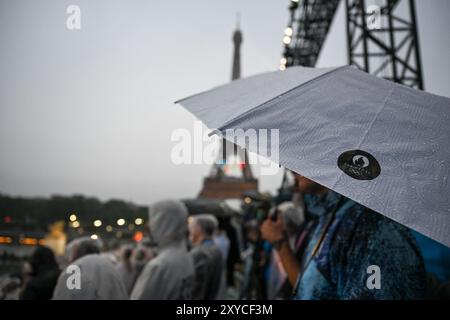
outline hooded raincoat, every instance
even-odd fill
[[[112,262],[105,256],[97,254],[88,254],[78,259],[68,266],[61,274],[58,280],[53,296],[53,300],[122,300],[128,298],[126,290],[124,285]]]
[[[192,259],[188,253],[185,240],[187,232],[187,217],[188,213],[186,208],[181,202],[177,201],[168,200],[159,202],[150,207],[149,220],[151,235],[158,247],[158,255],[148,262],[138,279],[131,294],[131,299],[138,300],[191,299],[192,297],[195,281],[195,271]]]

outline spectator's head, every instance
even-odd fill
[[[47,247],[39,246],[34,252],[30,259],[31,273],[34,276],[38,275],[45,272],[58,268],[58,267],[53,251]]]
[[[152,249],[149,248],[144,246],[140,246],[136,247],[132,254],[131,261],[134,266],[141,266],[145,265],[148,261],[154,257],[154,253],[153,253]]]
[[[155,256],[154,247],[151,245],[153,244],[148,238],[144,238],[134,249],[131,258],[131,260],[134,265],[143,265],[150,260]]]
[[[122,261],[130,261],[133,253],[133,247],[128,245],[121,248],[120,256]]]
[[[88,237],[82,237],[73,240],[68,246],[67,250],[68,252],[68,259],[70,263],[86,255],[91,254],[100,254],[103,244],[101,240],[95,239],[95,240]]]
[[[213,215],[209,214],[202,214],[198,215],[189,217],[189,239],[193,245],[199,245],[203,240],[212,238],[214,233],[217,229],[218,225],[218,221]]]
[[[309,179],[296,173],[294,173],[294,177],[296,186],[296,191],[306,194],[321,194],[327,192],[327,188]]]
[[[152,239],[157,245],[159,249],[172,244],[182,243],[186,239],[187,225],[187,220],[188,212],[184,204],[176,200],[164,200],[156,203],[150,207],[149,216],[149,228]]]

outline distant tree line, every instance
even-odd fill
[[[109,224],[115,224],[118,218],[123,218],[130,222],[138,217],[146,219],[148,208],[143,206],[139,206],[132,203],[114,199],[103,202],[94,197],[86,197],[81,195],[65,196],[56,195],[49,198],[30,198],[16,197],[0,194],[0,228],[6,228],[10,229],[15,227],[20,228],[24,231],[27,229],[34,230],[39,229],[46,230],[49,224],[58,221],[64,221],[68,223],[71,214],[75,214],[78,220],[87,223],[96,219],[101,219],[104,225]]]

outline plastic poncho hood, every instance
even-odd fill
[[[153,240],[159,248],[175,243],[182,242],[187,233],[187,220],[188,212],[184,204],[178,201],[170,200],[165,200],[156,203],[150,207],[149,218],[149,224],[151,236]]]

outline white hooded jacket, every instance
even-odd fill
[[[168,299],[192,299],[192,295],[195,281],[195,271],[193,261],[187,250],[185,240],[187,232],[187,209],[181,202],[177,201],[168,200],[159,202],[154,205],[150,208],[149,220],[151,233],[153,239],[158,245],[158,255],[153,259],[148,262],[135,284],[130,298],[135,300]]]
[[[68,266],[60,275],[53,294],[53,300],[122,300],[128,298],[125,287],[120,277],[111,261],[105,256],[97,254],[88,254],[78,259]],[[76,277],[79,277],[78,287]]]

